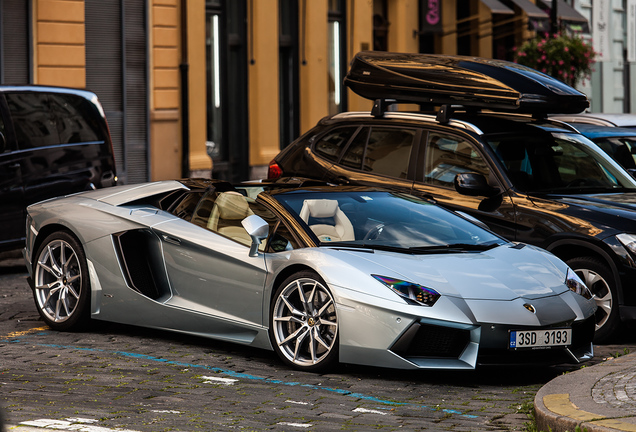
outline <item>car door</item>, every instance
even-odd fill
[[[378,186],[410,193],[413,183],[414,169],[421,136],[421,130],[415,127],[383,125],[361,127],[342,153],[337,163],[331,168],[328,179],[333,182],[369,186]]]
[[[0,94],[0,213],[0,249],[7,249],[19,245],[25,239],[25,220],[26,214],[22,173],[20,167],[20,153],[16,151],[14,136],[10,123],[6,104],[4,97]]]
[[[423,155],[420,159],[413,189],[414,194],[430,199],[447,208],[464,212],[484,222],[495,232],[509,239],[515,240],[517,228],[515,222],[515,209],[512,201],[502,181],[498,178],[496,169],[490,162],[483,151],[470,139],[461,135],[439,130],[430,130],[423,139],[424,145]],[[475,173],[482,174],[488,181],[489,185],[499,189],[500,193],[493,197],[489,198],[482,196],[469,196],[461,194],[456,190],[454,184],[455,176],[461,173]]]
[[[218,192],[212,189],[201,198],[192,212],[180,211],[180,215],[187,215],[184,220],[177,220],[154,227],[161,240],[166,268],[173,296],[166,303],[172,306],[216,317],[224,322],[226,331],[234,334],[227,337],[241,337],[239,332],[246,327],[263,325],[262,307],[263,291],[267,271],[263,254],[253,257],[249,256],[250,238],[239,222],[250,214],[254,214],[253,208],[256,204],[237,192]]]

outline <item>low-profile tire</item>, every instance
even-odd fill
[[[287,364],[299,370],[315,372],[325,370],[333,365],[338,359],[339,342],[338,331],[339,327],[334,299],[325,282],[315,273],[311,271],[301,271],[287,278],[277,289],[271,303],[270,310],[270,324],[269,333],[271,342],[278,356]]]
[[[82,247],[78,240],[71,234],[65,231],[60,231],[51,234],[44,239],[35,256],[33,276],[34,288],[33,293],[36,306],[41,317],[52,329],[62,331],[70,331],[81,330],[88,322],[90,318],[90,303],[88,271],[85,255]]]
[[[590,290],[597,305],[597,310],[595,315],[596,321],[596,326],[594,342],[601,344],[610,342],[617,334],[620,324],[620,319],[618,307],[618,299],[616,289],[616,284],[612,273],[609,267],[601,261],[595,258],[589,257],[577,257],[567,261],[567,263],[575,272],[587,286]]]

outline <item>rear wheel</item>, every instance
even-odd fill
[[[323,370],[338,360],[338,322],[334,299],[329,289],[318,275],[310,271],[302,271],[291,276],[282,283],[275,293],[270,310],[270,338],[276,352],[284,362],[298,369],[309,371]]]
[[[618,308],[618,304],[614,278],[609,267],[599,260],[591,257],[577,257],[567,261],[568,264],[588,287],[592,293],[597,306],[597,310],[595,315],[596,321],[596,329],[594,339],[595,343],[604,343],[608,342],[615,336],[620,324],[620,320]]]
[[[61,231],[49,235],[43,242],[37,251],[33,276],[34,280],[34,298],[37,309],[43,319],[52,329],[65,331],[78,329],[89,320],[89,306],[90,300],[89,293],[88,272],[85,255],[79,241],[68,232]]]

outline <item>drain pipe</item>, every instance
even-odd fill
[[[181,175],[184,179],[190,176],[190,166],[189,161],[190,145],[189,122],[189,83],[188,74],[189,70],[188,57],[187,19],[187,0],[180,0],[181,12],[180,28],[181,48],[181,61],[179,67],[180,73],[181,95],[181,136],[182,142]]]

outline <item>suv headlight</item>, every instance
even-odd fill
[[[586,285],[572,269],[568,268],[565,282],[568,288],[572,291],[582,296],[587,299],[592,299],[592,294]]]
[[[616,237],[624,247],[628,249],[632,254],[636,255],[636,235],[632,234],[622,233],[617,235],[616,236]]]
[[[433,306],[441,295],[433,289],[409,282],[393,278],[376,275],[370,275],[392,290],[401,297],[405,299],[408,303],[426,306]]]

